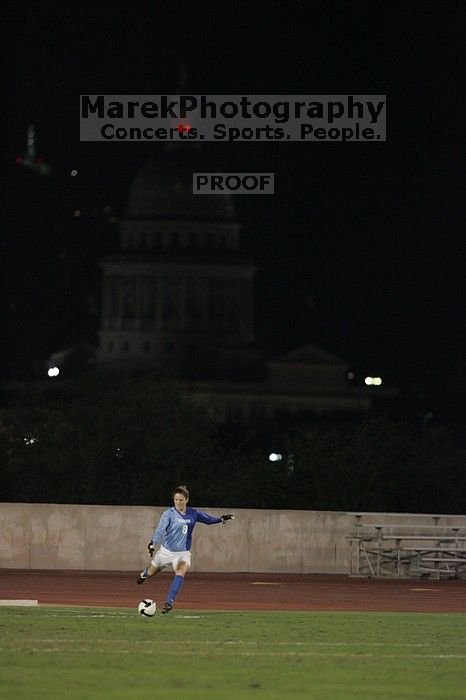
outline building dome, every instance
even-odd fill
[[[170,152],[168,149],[161,153],[160,158],[148,160],[139,170],[133,180],[128,203],[125,214],[128,219],[183,219],[207,221],[226,220],[236,220],[236,211],[230,194],[202,195],[193,195],[193,172],[218,172],[211,164],[205,164],[200,157],[186,158],[186,154]]]

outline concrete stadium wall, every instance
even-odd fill
[[[0,567],[28,569],[139,570],[148,563],[146,546],[165,507],[112,506],[2,503],[0,507]],[[234,512],[236,520],[221,526],[197,524],[193,539],[193,570],[209,572],[254,572],[342,574],[348,571],[349,544],[346,537],[355,531],[354,513],[322,511],[268,510],[201,508],[212,514]],[[363,519],[364,524],[433,525],[432,515],[365,513]],[[437,524],[466,528],[466,516],[443,515]]]

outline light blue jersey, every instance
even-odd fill
[[[163,513],[152,538],[152,543],[155,545],[161,543],[163,547],[172,552],[189,551],[191,547],[192,537],[192,532],[196,522],[201,522],[205,524],[216,524],[222,522],[222,517],[211,516],[201,511],[188,507],[185,514],[181,514],[174,506]]]

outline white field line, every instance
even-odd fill
[[[136,613],[132,612],[112,613],[86,613],[88,614],[68,612],[70,613],[52,613],[49,617],[62,618],[109,618],[134,617]],[[173,615],[171,619],[201,619],[202,615]],[[19,616],[19,614],[12,611],[9,616]]]
[[[287,647],[300,646],[324,646],[339,647],[343,646],[360,647],[421,648],[439,646],[438,642],[426,643],[396,643],[392,644],[373,642],[357,642],[351,641],[347,642],[291,641],[287,642],[283,641],[272,642],[235,640],[226,641],[200,640],[191,643],[178,640],[131,640],[131,644],[144,645],[178,645],[182,644],[187,647],[190,643],[194,646],[254,646],[266,644],[273,646],[283,646]],[[33,643],[58,644],[62,643],[76,644],[89,643],[89,639],[74,638],[30,638],[27,640]],[[100,638],[91,640],[97,644],[124,644],[128,642],[127,638],[121,640]],[[458,643],[443,643],[441,647],[457,647]]]
[[[47,617],[116,617],[130,617],[134,615],[134,611],[129,610],[122,612],[101,612],[99,613],[95,612],[83,613],[82,608],[77,608],[76,611],[72,610],[49,613],[47,608],[40,607],[40,611],[47,611]],[[135,606],[135,610],[138,608]]]
[[[309,658],[314,657],[319,658],[332,657],[358,659],[364,658],[387,659],[418,659],[439,660],[466,659],[466,655],[446,654],[411,654],[407,655],[387,654],[375,654],[333,653],[311,652],[241,652],[230,656],[255,657],[296,657]],[[54,653],[67,651],[67,653],[77,653],[106,654],[113,653],[115,651],[91,648],[81,648],[71,651],[56,647],[42,648],[31,648],[13,647],[9,648],[1,647],[0,652],[4,653],[9,652],[17,652]],[[174,651],[158,650],[158,654],[172,656],[204,656],[201,652],[195,651],[173,650]],[[134,649],[122,649],[116,653],[125,654],[134,653]],[[153,650],[144,650],[137,653],[149,654],[153,655]],[[222,657],[221,652],[214,655]]]

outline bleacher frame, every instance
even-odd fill
[[[466,527],[438,524],[442,516],[432,516],[433,525],[393,523],[364,523],[364,514],[355,514],[354,532],[347,537],[350,545],[348,564],[348,572],[349,576],[416,578],[424,577],[433,579],[452,578],[466,578]]]

